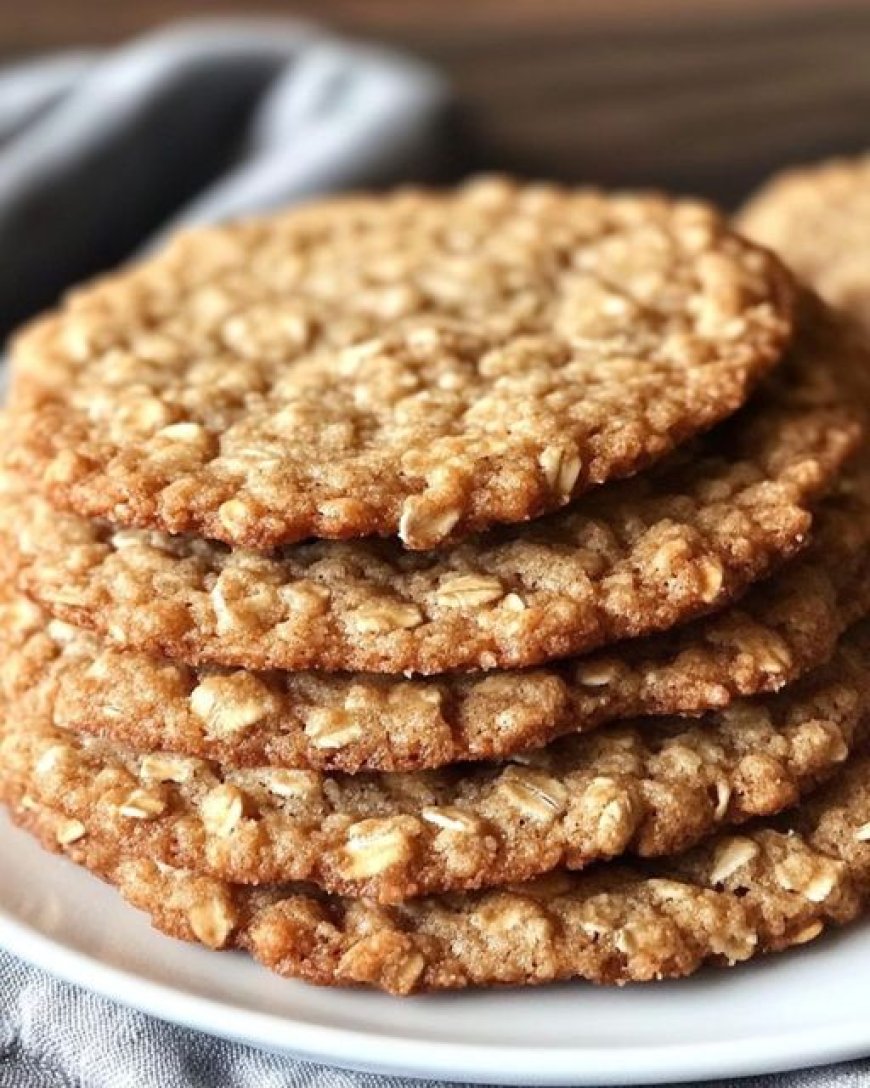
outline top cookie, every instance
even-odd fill
[[[631,474],[736,410],[787,346],[793,321],[791,281],[775,258],[733,234],[714,211],[696,203],[483,181],[446,193],[406,192],[333,201],[258,221],[190,232],[151,259],[86,288],[21,334],[15,343],[9,461],[58,507],[121,524],[198,535],[261,550],[309,537],[336,538],[398,533],[407,548],[424,549],[498,523],[515,523],[560,507],[593,485]]]
[[[740,215],[741,226],[749,235],[774,248],[799,274],[825,297],[856,317],[865,328],[870,329],[870,155],[850,160],[834,160],[815,166],[789,170],[774,177],[745,206]]]

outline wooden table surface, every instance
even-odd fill
[[[635,185],[656,184],[714,195],[732,203],[773,168],[786,163],[870,146],[870,4],[861,0],[419,0],[325,0],[293,3],[259,0],[253,5],[214,0],[206,5],[176,0],[0,0],[0,49],[8,58],[51,48],[112,43],[172,19],[207,14],[293,14],[330,23],[346,33],[377,39],[412,51],[436,63],[454,81],[475,151],[462,153],[461,169],[482,166],[564,179]]]

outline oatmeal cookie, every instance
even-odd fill
[[[575,869],[627,853],[650,858],[684,850],[720,828],[786,809],[838,768],[865,736],[870,713],[870,625],[848,634],[830,663],[774,697],[744,701],[699,721],[676,719],[619,725],[584,736],[566,738],[533,754],[507,762],[412,774],[321,775],[312,772],[259,768],[239,770],[161,753],[140,753],[55,728],[23,699],[7,707],[0,757],[6,775],[21,782],[29,795],[81,823],[91,834],[125,843],[126,851],[237,882],[256,884],[305,880],[334,892],[395,902],[422,895],[522,881],[561,867]]]
[[[743,414],[643,476],[603,487],[569,510],[527,526],[500,530],[438,552],[410,553],[393,541],[320,542],[292,546],[270,556],[148,530],[122,529],[55,511],[10,473],[3,476],[0,526],[3,556],[20,588],[61,619],[103,633],[112,644],[158,653],[193,664],[211,663],[254,669],[314,669],[400,673],[524,667],[654,632],[719,609],[807,543],[811,505],[830,484],[861,439],[870,373],[866,346],[850,327],[806,297],[795,352]]]
[[[154,925],[171,936],[218,949],[242,948],[277,974],[322,985],[374,987],[395,994],[489,986],[528,986],[576,978],[607,985],[685,977],[706,963],[728,966],[811,942],[830,928],[847,924],[866,911],[870,894],[870,758],[857,758],[835,780],[787,818],[757,823],[741,834],[721,833],[686,855],[634,867],[612,864],[578,875],[561,872],[527,884],[502,889],[418,900],[390,907],[321,894],[305,884],[252,889],[168,867],[147,857],[127,855],[121,843],[90,837],[82,825],[12,789],[0,774],[0,788],[17,821],[53,849],[115,884],[128,902],[149,914]]]
[[[749,236],[771,247],[808,283],[824,297],[856,318],[866,330],[870,330],[870,192],[870,155],[852,159],[839,159],[783,172],[764,185],[745,205],[739,216],[739,225]]]
[[[14,342],[7,461],[59,507],[124,525],[195,534],[262,551],[299,540],[399,534],[406,547],[423,550],[496,524],[519,522],[559,508],[596,483],[632,474],[741,407],[756,381],[779,360],[792,330],[792,280],[774,257],[734,234],[716,212],[695,202],[488,181],[447,192],[410,192],[334,200],[247,223],[201,229],[180,236],[156,256],[73,293],[61,309],[29,326]]]
[[[56,725],[106,738],[141,751],[156,750],[207,759],[238,767],[263,766],[348,772],[421,770],[457,762],[504,758],[544,744],[563,734],[586,732],[619,718],[699,713],[728,706],[735,698],[776,691],[828,660],[845,629],[870,611],[870,452],[850,467],[818,509],[809,551],[749,591],[737,605],[673,631],[537,670],[445,676],[419,679],[364,673],[338,674],[246,671],[188,666],[142,652],[108,646],[97,636],[52,618],[36,604],[0,585],[0,687],[11,700],[30,691]]]

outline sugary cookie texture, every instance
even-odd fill
[[[59,810],[93,835],[123,842],[127,852],[234,881],[256,884],[308,880],[333,892],[394,902],[431,893],[492,886],[524,880],[564,866],[574,870],[625,853],[656,857],[685,849],[718,829],[787,808],[838,768],[865,736],[870,709],[870,633],[861,627],[847,636],[829,664],[773,698],[739,701],[725,711],[697,721],[676,718],[614,726],[586,736],[566,738],[538,752],[507,762],[412,774],[326,775],[269,768],[239,770],[161,753],[143,754],[57,729],[24,699],[7,706],[0,751],[4,773],[37,801]]]
[[[401,673],[522,667],[650,633],[720,608],[807,543],[811,505],[832,482],[861,437],[870,371],[866,346],[854,331],[807,296],[793,353],[739,417],[639,477],[600,488],[569,509],[529,525],[500,530],[433,553],[409,553],[396,541],[320,542],[291,546],[268,556],[193,538],[129,529],[57,512],[16,477],[4,476],[0,520],[4,561],[22,589],[61,619],[99,631],[117,646],[160,652],[178,660],[262,669],[315,669]]]
[[[736,410],[781,355],[792,332],[792,280],[774,257],[740,238],[706,205],[651,196],[623,196],[489,180],[442,193],[411,191],[330,201],[264,219],[181,234],[157,255],[72,294],[60,309],[31,325],[14,343],[8,461],[58,506],[120,524],[202,536],[260,550],[303,539],[399,534],[407,548],[424,549],[493,525],[519,522],[559,508],[593,485],[635,472]]]
[[[870,612],[870,455],[864,454],[848,468],[818,510],[809,551],[749,591],[736,605],[681,628],[547,668],[486,674],[447,674],[427,679],[360,673],[251,673],[240,670],[189,666],[143,652],[109,646],[96,635],[50,617],[45,610],[6,587],[0,587],[0,689],[11,700],[30,692],[56,725],[99,736],[142,751],[154,750],[213,760],[228,766],[346,771],[413,771],[457,762],[504,758],[542,745],[563,734],[586,732],[619,718],[699,713],[728,706],[735,698],[776,691],[828,660],[845,628]]]
[[[573,977],[608,984],[686,977],[705,963],[729,965],[808,943],[830,928],[851,922],[866,910],[870,893],[870,758],[855,759],[830,786],[785,820],[756,824],[739,834],[723,833],[684,856],[647,863],[643,868],[608,865],[580,875],[559,873],[532,883],[494,891],[423,899],[392,907],[322,895],[305,885],[251,889],[162,865],[147,857],[127,857],[121,843],[89,837],[79,824],[13,790],[0,776],[0,787],[19,821],[44,843],[115,884],[126,900],[148,913],[156,926],[171,935],[216,949],[242,948],[277,974],[325,985],[375,987],[395,994],[501,985],[530,986]]]
[[[744,206],[738,220],[740,227],[751,237],[772,248],[809,284],[825,298],[856,318],[865,329],[870,329],[870,163],[870,155],[852,159],[839,159],[786,171],[766,183]]]

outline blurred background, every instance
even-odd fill
[[[565,179],[624,184],[657,184],[706,193],[732,203],[773,168],[789,161],[862,148],[870,142],[870,4],[861,0],[408,0],[331,0],[192,3],[188,0],[1,0],[0,48],[8,60],[47,50],[112,44],[175,19],[209,15],[292,15],[323,22],[344,33],[400,47],[436,64],[454,84],[467,124],[469,145],[456,154],[455,171],[481,165]]]
[[[54,300],[68,285],[124,259],[181,222],[219,218],[335,189],[410,180],[452,179],[482,168],[578,183],[648,186],[704,195],[733,208],[766,176],[785,165],[870,148],[870,3],[862,0],[319,0],[193,3],[188,0],[0,0],[0,170],[0,246],[7,274],[0,279],[0,332]],[[326,40],[349,43],[334,74],[311,77],[310,51],[287,41],[270,57],[271,28],[243,47],[233,66],[222,58],[253,17],[266,17],[292,29],[300,19],[321,26]],[[167,47],[149,45],[147,62],[131,57],[127,43],[179,22],[236,18],[223,29],[222,45],[201,41],[208,65],[197,56],[199,24],[187,36],[186,52],[143,90],[142,73]],[[383,88],[379,55],[358,50],[368,42],[401,64],[424,62]],[[289,75],[279,95],[269,93],[282,74]]]

